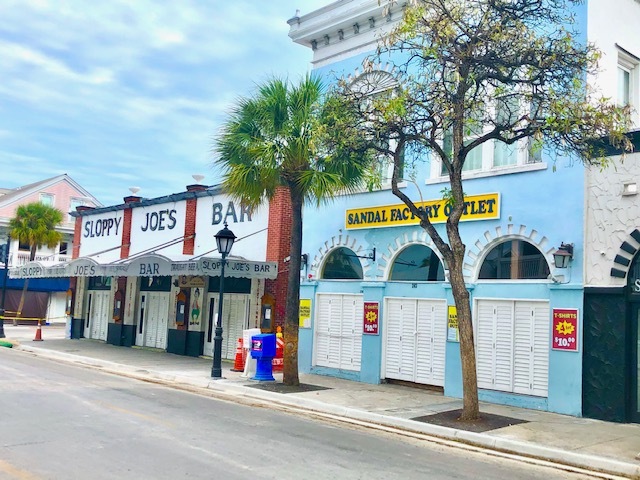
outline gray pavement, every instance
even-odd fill
[[[624,477],[640,479],[640,425],[611,423],[513,407],[482,403],[481,411],[518,419],[526,422],[481,433],[476,433],[417,421],[413,418],[461,408],[462,400],[443,396],[440,392],[394,384],[371,385],[318,375],[300,374],[301,383],[327,387],[323,390],[282,394],[249,387],[257,383],[232,370],[232,363],[223,363],[223,380],[211,380],[211,359],[186,357],[150,349],[117,347],[89,339],[73,340],[65,339],[64,327],[59,325],[43,326],[41,343],[33,341],[36,327],[4,325],[7,339],[13,341],[16,354],[32,354],[116,374],[193,390],[197,389],[233,401],[255,404],[327,417],[349,422],[403,431],[408,434],[425,436],[444,443],[454,441],[494,451],[505,452]],[[275,374],[276,381],[282,381],[282,374]]]

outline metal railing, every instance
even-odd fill
[[[71,256],[66,254],[56,254],[44,253],[42,254],[36,254],[34,261],[44,262],[51,263],[58,263],[65,262],[70,260]],[[14,267],[24,265],[30,261],[30,252],[26,251],[19,251],[16,253],[11,253],[9,256],[9,267]]]

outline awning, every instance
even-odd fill
[[[177,260],[156,254],[148,254],[126,260],[105,264],[101,264],[89,257],[79,258],[65,263],[53,265],[44,265],[38,262],[31,262],[9,270],[9,278],[92,277],[96,276],[119,277],[193,275],[219,276],[222,265],[222,258],[205,257],[188,260]],[[263,262],[253,261],[237,258],[227,258],[225,262],[225,277],[268,279],[275,279],[277,275],[277,262]]]

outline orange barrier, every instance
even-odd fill
[[[237,346],[235,355],[234,366],[230,371],[239,372],[244,372],[243,344],[243,338],[238,338]]]
[[[283,361],[284,345],[284,341],[282,337],[276,337],[276,357],[272,361],[272,370],[275,372],[279,372],[283,371]]]

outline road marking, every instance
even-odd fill
[[[0,460],[0,471],[12,476],[14,478],[21,480],[37,480],[41,478],[25,470],[20,469],[12,465],[7,462]]]
[[[130,415],[155,423],[162,425],[168,428],[174,428],[175,425],[173,423],[167,422],[160,420],[156,417],[151,416],[147,415],[137,412],[113,405],[102,402],[99,404],[105,408],[113,410],[122,413]]]

